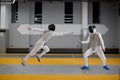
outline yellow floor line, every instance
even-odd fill
[[[84,63],[84,59],[82,58],[41,58],[41,62],[38,62],[36,58],[30,58],[28,59],[27,60],[27,64],[36,64],[51,65],[83,65]],[[21,64],[21,58],[0,58],[0,64]],[[120,65],[120,58],[107,58],[107,64],[110,65]],[[101,59],[99,58],[89,58],[89,64],[92,65],[101,65],[102,63]]]
[[[50,74],[44,74],[46,75],[42,74],[43,75],[38,74],[33,74],[35,75],[31,74],[1,74],[0,76],[0,80],[120,80],[120,76],[118,75],[68,75],[62,74],[56,75],[57,74],[50,75],[52,74],[48,75]]]

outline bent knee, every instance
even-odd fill
[[[48,52],[51,50],[48,48],[47,51]]]
[[[85,59],[87,57],[89,56],[86,54],[83,55]]]
[[[51,50],[48,48],[46,49],[44,49],[44,51],[49,52]]]
[[[106,61],[106,58],[104,56],[103,60]]]

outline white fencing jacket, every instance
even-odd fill
[[[90,43],[90,48],[91,46],[92,50],[96,50],[94,49],[98,46],[101,46],[104,50],[105,48],[104,42],[100,33],[98,32],[94,32],[96,33],[91,33],[86,41],[82,41],[83,44]]]
[[[61,36],[65,35],[72,34],[72,32],[55,32],[50,30],[46,30],[37,28],[30,28],[34,31],[38,31],[42,33],[42,37],[40,38],[40,42],[41,40],[45,43],[52,37],[57,36]]]

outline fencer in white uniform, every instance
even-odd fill
[[[55,30],[55,25],[54,24],[50,24],[48,27],[48,30],[41,29],[35,28],[28,28],[28,30],[41,31],[39,32],[43,33],[41,37],[36,43],[34,47],[29,54],[28,54],[23,58],[22,59],[22,65],[25,66],[27,58],[28,58],[34,55],[41,49],[43,49],[43,50],[39,56],[36,56],[37,59],[40,63],[40,58],[45,54],[50,51],[49,47],[46,45],[47,41],[52,37],[57,36],[61,36],[71,34],[74,32],[61,32],[57,33],[59,32],[54,32]]]
[[[88,56],[93,55],[91,54],[95,53],[101,58],[103,66],[104,69],[109,70],[109,68],[106,64],[106,58],[104,54],[105,50],[105,47],[104,42],[100,33],[98,32],[96,32],[96,28],[93,24],[93,26],[89,26],[89,30],[90,34],[87,40],[85,41],[81,41],[82,44],[85,44],[90,43],[90,47],[84,54],[84,63],[85,63],[83,67],[81,69],[85,70],[89,70],[88,61]]]

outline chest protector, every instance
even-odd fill
[[[96,46],[100,46],[100,44],[99,33],[94,33],[90,35],[90,45],[93,51],[94,49],[95,51]]]

